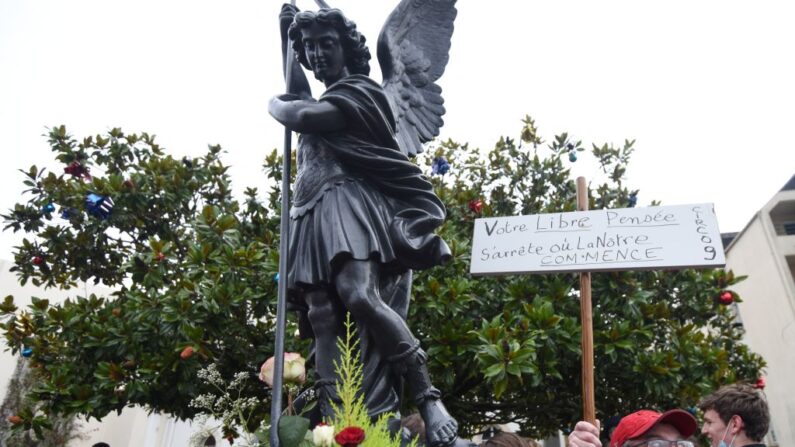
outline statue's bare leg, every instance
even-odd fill
[[[379,350],[387,356],[396,368],[405,378],[408,383],[426,426],[426,443],[432,447],[446,446],[456,442],[458,424],[447,411],[440,399],[440,392],[432,386],[427,369],[427,356],[420,348],[418,343],[403,319],[380,298],[379,285],[380,264],[374,261],[349,260],[343,266],[335,278],[335,283],[339,297],[356,321],[366,322],[368,326],[378,330],[373,336]]]
[[[337,401],[335,385],[336,372],[334,362],[340,355],[337,343],[339,337],[343,335],[343,312],[341,305],[333,294],[324,289],[317,289],[305,293],[305,299],[309,308],[308,316],[315,338],[315,371],[317,376],[316,387],[319,396],[320,410],[322,417],[329,420],[334,417],[331,401]]]

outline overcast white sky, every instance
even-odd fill
[[[486,149],[502,135],[517,136],[523,115],[533,115],[545,136],[567,131],[586,142],[620,142],[635,138],[637,150],[629,171],[629,187],[640,189],[639,206],[656,199],[668,204],[715,202],[721,231],[739,231],[758,209],[795,173],[795,149],[790,135],[795,119],[795,3],[788,1],[616,1],[510,1],[460,0],[450,59],[442,84],[447,108],[442,135]],[[2,152],[0,209],[4,212],[20,199],[22,177],[16,170],[38,163],[61,172],[44,140],[45,127],[63,124],[78,138],[121,126],[127,132],[150,131],[176,157],[202,154],[210,143],[225,147],[236,191],[265,184],[260,162],[268,151],[281,145],[283,130],[266,114],[267,99],[284,90],[279,68],[277,19],[281,1],[214,1],[0,0],[0,148]],[[356,21],[373,46],[383,22],[398,0],[328,0]],[[19,236],[0,234],[0,258],[9,259]],[[575,174],[593,177],[586,164],[575,164]],[[299,8],[314,8],[313,1],[300,0]],[[381,79],[374,59],[373,78]]]

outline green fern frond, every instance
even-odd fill
[[[345,324],[346,330],[345,338],[337,340],[340,353],[340,361],[334,363],[339,380],[336,385],[336,390],[341,402],[341,406],[334,405],[335,415],[334,425],[337,433],[348,427],[361,427],[365,432],[365,439],[361,447],[400,447],[400,437],[392,435],[388,427],[389,418],[394,417],[393,413],[381,414],[374,423],[368,415],[361,390],[363,381],[363,366],[359,356],[359,342],[356,330],[348,313]],[[409,447],[413,447],[416,443],[412,442]]]

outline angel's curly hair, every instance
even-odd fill
[[[292,41],[295,54],[301,64],[308,69],[311,69],[307,60],[301,36],[301,31],[309,27],[314,23],[331,27],[339,33],[341,43],[346,59],[346,65],[349,71],[353,74],[369,75],[370,68],[369,63],[371,56],[368,48],[365,43],[366,39],[356,28],[356,24],[345,16],[340,9],[333,8],[328,9],[321,9],[317,12],[309,11],[303,11],[296,14],[293,23],[289,26],[288,35]]]

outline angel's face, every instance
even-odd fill
[[[340,41],[339,33],[333,28],[314,23],[309,27],[302,30],[302,41],[306,58],[316,78],[322,81],[327,85],[330,85],[349,74],[346,65],[344,50]]]

